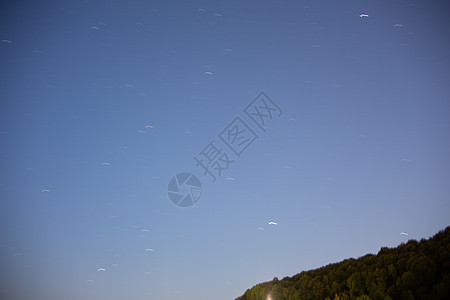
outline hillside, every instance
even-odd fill
[[[423,239],[419,242],[415,240],[411,240],[394,248],[382,247],[377,255],[369,254],[357,259],[347,259],[341,262],[328,265],[315,270],[305,271],[291,277],[286,277],[281,280],[275,278],[271,281],[259,284],[248,290],[235,300],[269,300],[328,299],[450,299],[450,226],[427,240]]]

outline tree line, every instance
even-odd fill
[[[428,239],[423,239],[419,242],[415,240],[409,240],[406,244],[402,244],[395,248],[382,247],[377,255],[369,254],[357,259],[347,259],[341,262],[328,265],[314,270],[304,271],[291,277],[286,277],[280,280],[276,277],[271,281],[259,284],[249,289],[240,297],[235,300],[289,300],[312,299],[346,300],[352,299],[363,300],[370,299],[379,300],[402,299],[450,299],[450,226]]]

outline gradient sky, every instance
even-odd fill
[[[109,299],[205,299],[233,299],[258,282],[289,276],[347,258],[377,252],[381,246],[393,247],[410,239],[428,238],[450,224],[450,60],[449,7],[447,1],[365,1],[229,1],[15,1],[2,4],[0,11],[0,215],[0,294],[3,299]],[[195,163],[193,158],[212,141],[219,143],[218,134],[238,115],[260,136],[245,152],[236,161],[214,184]],[[187,171],[200,178],[204,192],[194,207],[180,208],[168,201],[167,186],[172,176]],[[263,90],[283,111],[283,115],[270,121],[264,133],[244,115],[245,107]]]

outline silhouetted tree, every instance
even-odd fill
[[[450,227],[449,227],[427,240],[423,239],[419,242],[412,240],[395,248],[381,248],[377,255],[369,254],[357,259],[347,259],[339,263],[329,265],[315,270],[305,271],[291,277],[286,277],[280,280],[276,277],[271,281],[259,284],[248,290],[236,300],[266,300],[269,293],[272,300],[290,300],[313,299],[345,300],[356,299],[360,300],[427,299],[450,299]]]

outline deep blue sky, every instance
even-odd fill
[[[383,246],[395,246],[410,239],[427,238],[450,224],[450,60],[449,8],[446,1],[304,1],[15,1],[0,8],[0,201],[1,223],[0,239],[1,297],[7,299],[101,299],[234,299],[254,284],[376,251]],[[219,142],[218,134],[238,115],[260,136],[214,184],[192,160],[210,141]],[[170,202],[166,191],[169,180],[179,172],[192,172],[202,181],[203,197],[192,207],[181,209]],[[244,109],[262,90],[285,112],[262,132],[245,116]]]

